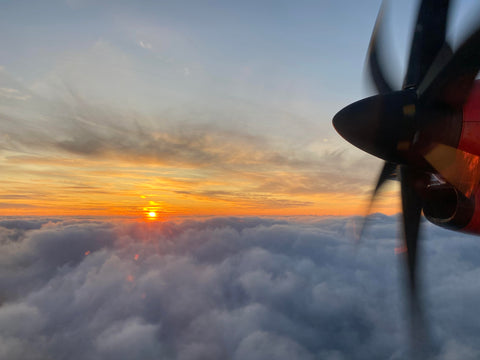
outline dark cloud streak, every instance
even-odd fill
[[[0,140],[0,149],[19,154],[37,153],[39,157],[54,157],[53,154],[74,158],[78,157],[96,161],[126,162],[130,164],[153,164],[167,167],[205,169],[235,176],[264,175],[263,183],[259,186],[258,191],[272,186],[284,193],[315,194],[319,191],[330,193],[346,188],[352,191],[360,188],[358,184],[367,181],[355,170],[355,161],[342,151],[331,150],[320,153],[309,148],[310,142],[299,145],[296,138],[278,138],[252,128],[245,128],[224,119],[228,114],[218,114],[211,109],[190,110],[192,114],[171,114],[167,112],[148,116],[136,110],[115,109],[105,104],[95,104],[83,97],[65,81],[61,81],[63,96],[47,98],[28,91],[28,98],[19,105],[4,97],[0,105],[0,126],[3,136]],[[286,180],[285,174],[298,175],[297,182],[293,184]],[[3,70],[0,74],[0,84],[9,75]],[[242,122],[240,115],[235,115],[236,121]],[[19,84],[23,92],[27,91]]]

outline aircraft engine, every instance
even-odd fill
[[[423,212],[426,218],[431,222],[442,227],[455,230],[468,231],[472,221],[475,210],[475,198],[467,198],[453,186],[448,184],[434,184],[428,186],[425,193]]]

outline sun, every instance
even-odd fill
[[[157,214],[155,213],[157,212],[152,211],[148,212],[148,217],[151,218],[156,218]]]

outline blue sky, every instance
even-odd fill
[[[41,2],[27,1],[4,1],[1,5],[1,43],[3,49],[0,62],[10,73],[28,83],[36,81],[61,63],[74,65],[78,57],[88,52],[98,40],[109,44],[133,61],[132,70],[139,76],[165,80],[168,84],[177,80],[173,73],[169,78],[164,72],[179,70],[177,75],[184,75],[186,67],[192,77],[200,72],[210,80],[208,87],[232,85],[232,95],[257,98],[279,104],[292,97],[310,101],[322,107],[328,106],[330,116],[338,104],[363,95],[364,85],[361,80],[364,58],[380,1],[260,1],[201,1],[109,1],[67,0]],[[414,16],[416,1],[389,1],[387,11],[393,51],[399,57],[398,62],[401,67],[407,55],[405,48]],[[453,27],[457,30],[475,7],[474,1],[458,1],[452,10]],[[244,82],[248,89],[257,88],[254,94],[240,88],[239,82]]]
[[[202,2],[190,1],[166,2],[141,1],[133,3],[126,1],[71,1],[43,2],[7,1],[2,3],[2,34],[0,39],[3,49],[0,62],[13,76],[21,78],[26,84],[32,84],[60,66],[74,67],[85,65],[84,73],[94,64],[85,64],[85,57],[99,41],[109,45],[119,57],[126,57],[127,63],[106,58],[97,60],[107,62],[119,72],[133,72],[145,93],[168,88],[173,92],[189,93],[190,98],[200,95],[199,90],[212,93],[215,100],[222,100],[222,95],[296,111],[294,102],[309,104],[309,115],[320,115],[326,119],[308,119],[312,121],[326,123],[340,105],[363,95],[362,64],[380,1],[305,1],[292,3],[287,1]],[[400,5],[394,3],[395,17],[409,22],[410,1]],[[150,101],[154,101],[155,94],[151,94]],[[104,85],[106,91],[112,89]]]

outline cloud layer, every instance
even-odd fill
[[[11,359],[305,359],[397,359],[405,357],[407,325],[399,272],[400,258],[393,253],[396,243],[396,217],[377,216],[362,246],[357,252],[347,237],[351,220],[344,218],[303,219],[217,218],[208,220],[158,223],[111,222],[90,220],[40,219],[4,220],[0,222],[0,358]],[[477,305],[480,294],[479,279],[480,246],[477,238],[460,235],[427,226],[424,250],[425,301],[440,359],[477,358],[480,350],[476,340],[480,332]]]

